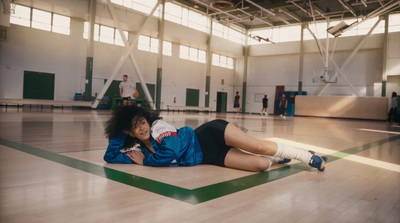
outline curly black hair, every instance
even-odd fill
[[[116,136],[121,132],[131,131],[132,127],[132,123],[135,117],[144,117],[150,125],[156,120],[161,119],[159,112],[147,110],[141,107],[137,107],[136,105],[125,106],[116,108],[112,114],[112,117],[106,122],[105,133],[106,137],[110,140],[112,138]],[[133,138],[128,135],[125,144],[124,148],[129,148],[133,146],[133,145],[139,141]]]

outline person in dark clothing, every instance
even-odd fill
[[[237,90],[234,100],[234,107],[233,105],[234,109],[234,113],[236,114],[239,114],[240,104],[240,98],[239,93]]]
[[[396,92],[392,92],[392,97],[390,103],[389,120],[390,123],[393,124],[393,122],[399,122],[398,118],[397,109],[398,105],[397,100],[397,94]]]
[[[268,115],[267,111],[268,105],[268,99],[266,94],[262,100],[263,106],[263,107],[261,111],[261,116],[264,114],[266,116]]]
[[[279,105],[281,113],[280,116],[284,118],[286,117],[286,113],[287,105],[288,102],[286,97],[285,94],[282,94],[282,97]]]

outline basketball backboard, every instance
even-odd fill
[[[323,84],[330,83],[337,83],[337,71],[334,69],[324,69],[320,70],[314,70],[313,77],[313,83],[325,83]]]

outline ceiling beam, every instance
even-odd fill
[[[266,9],[266,8],[259,5],[250,0],[244,0],[247,2],[260,9],[261,11],[266,12],[273,16],[279,20],[280,20],[288,25],[290,24],[290,22],[277,15],[275,15],[277,14],[271,11],[272,10]]]
[[[309,1],[309,3],[308,3],[313,10],[318,13],[318,14],[326,19],[327,18],[323,11],[318,7],[314,4]]]
[[[290,1],[290,3],[291,3],[305,13],[309,16],[311,16],[311,14],[305,9],[293,1]]]
[[[338,0],[339,2],[340,3],[341,3],[343,7],[350,11],[354,16],[357,16],[355,11],[353,7],[346,2],[341,1],[343,0]]]
[[[256,20],[264,23],[270,26],[274,26],[274,24],[272,23],[273,22],[266,19],[268,17],[262,17],[262,14],[259,15],[261,16],[253,15],[243,10],[241,10],[241,12],[250,16],[254,16],[254,20],[255,18]]]
[[[301,18],[296,15],[285,8],[280,8],[279,11],[281,11],[289,16],[299,22],[301,21]]]
[[[250,0],[244,0],[247,2],[260,9],[260,10],[265,12],[273,16],[276,16],[276,14],[270,10],[267,9],[257,4]]]

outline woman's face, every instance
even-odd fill
[[[145,117],[137,117],[133,119],[132,124],[132,128],[130,132],[129,133],[130,136],[138,139],[143,142],[149,140],[150,138],[150,126]]]

